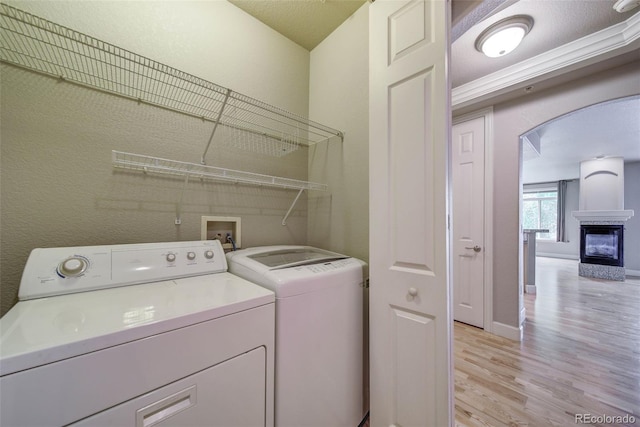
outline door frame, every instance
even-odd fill
[[[494,333],[493,317],[493,147],[494,143],[493,138],[494,133],[493,128],[493,107],[488,107],[483,109],[453,117],[452,122],[452,127],[458,124],[481,117],[484,117],[484,132],[485,136],[484,157],[484,250],[484,274],[483,279],[484,297],[483,318],[484,330],[490,333]],[[450,226],[448,232],[450,242],[453,238],[452,227]],[[453,248],[451,245],[449,257],[453,259]],[[453,168],[452,159],[450,157],[449,162],[450,171]],[[450,182],[450,187],[451,197],[455,197],[452,192],[452,183]],[[454,273],[450,270],[450,278]],[[452,262],[450,268],[454,268]]]

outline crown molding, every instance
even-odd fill
[[[532,83],[548,77],[553,77],[635,49],[640,37],[640,13],[636,13],[627,20],[531,58],[452,89],[451,100],[453,109],[464,107],[486,99]]]

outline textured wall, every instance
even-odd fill
[[[295,113],[306,115],[308,110],[308,86],[309,52],[224,0],[195,0],[165,1],[161,0],[121,1],[62,0],[50,1],[22,1],[6,0],[5,3],[108,42],[163,63]]]
[[[310,244],[323,247],[368,261],[369,249],[368,144],[369,140],[368,129],[368,30],[369,4],[365,4],[311,52],[310,91],[310,115],[345,132],[344,143],[335,138],[326,143],[318,144],[310,149],[309,164],[309,180],[329,183],[330,191],[325,193],[311,193],[309,197],[309,219],[308,236]]]
[[[300,201],[284,228],[280,223],[295,195],[293,191],[238,185],[192,181],[187,185],[183,201],[182,226],[173,225],[183,186],[182,179],[116,170],[111,167],[111,149],[198,163],[212,128],[210,123],[78,86],[7,65],[1,65],[1,210],[0,215],[1,315],[14,304],[23,267],[30,250],[36,247],[91,245],[200,239],[200,215],[242,216],[242,246],[283,243],[305,244],[307,235],[306,198]],[[226,2],[10,2],[15,6],[88,33],[238,91],[300,114],[307,115],[309,53]],[[306,180],[308,149],[303,149],[283,158],[274,158],[233,148],[216,139],[207,159],[211,165]]]

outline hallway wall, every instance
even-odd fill
[[[528,94],[514,100],[494,105],[494,186],[493,190],[494,206],[494,303],[494,321],[514,327],[518,327],[521,304],[522,286],[521,258],[522,234],[520,230],[520,197],[522,186],[519,166],[522,152],[519,136],[549,120],[575,110],[604,101],[632,95],[640,94],[640,81],[637,71],[640,66],[640,60],[631,63],[572,81],[568,83],[537,93]]]

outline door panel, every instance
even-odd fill
[[[435,0],[378,0],[370,5],[370,326],[371,426],[450,426],[452,421],[451,358],[451,315],[448,284],[447,196],[450,113],[446,65],[448,54],[449,2]]]
[[[430,414],[434,414],[436,410],[436,395],[435,390],[427,379],[435,376],[433,359],[437,350],[434,318],[395,307],[391,311],[392,317],[391,321],[394,325],[394,343],[393,360],[395,399],[393,403],[392,413],[397,425],[404,426],[421,426],[427,420],[431,419]]]
[[[389,17],[389,23],[390,27],[389,32],[390,39],[389,48],[390,55],[389,64],[423,45],[433,41],[431,35],[427,30],[431,11],[429,5],[421,1],[414,1],[399,9]]]
[[[484,327],[484,262],[485,258],[484,233],[484,154],[485,138],[484,117],[480,117],[454,125],[452,133],[452,187],[453,207],[452,211],[453,261],[452,276],[454,291],[454,319],[466,323],[479,327]]]
[[[409,268],[420,274],[432,271],[434,260],[434,235],[433,212],[426,207],[433,206],[433,177],[428,173],[434,171],[431,164],[433,145],[431,135],[425,134],[423,130],[432,127],[424,100],[431,98],[433,73],[427,72],[419,74],[390,87],[390,110],[388,147],[390,164],[388,168],[390,173],[391,220],[393,225],[390,230],[392,234],[394,268]]]

